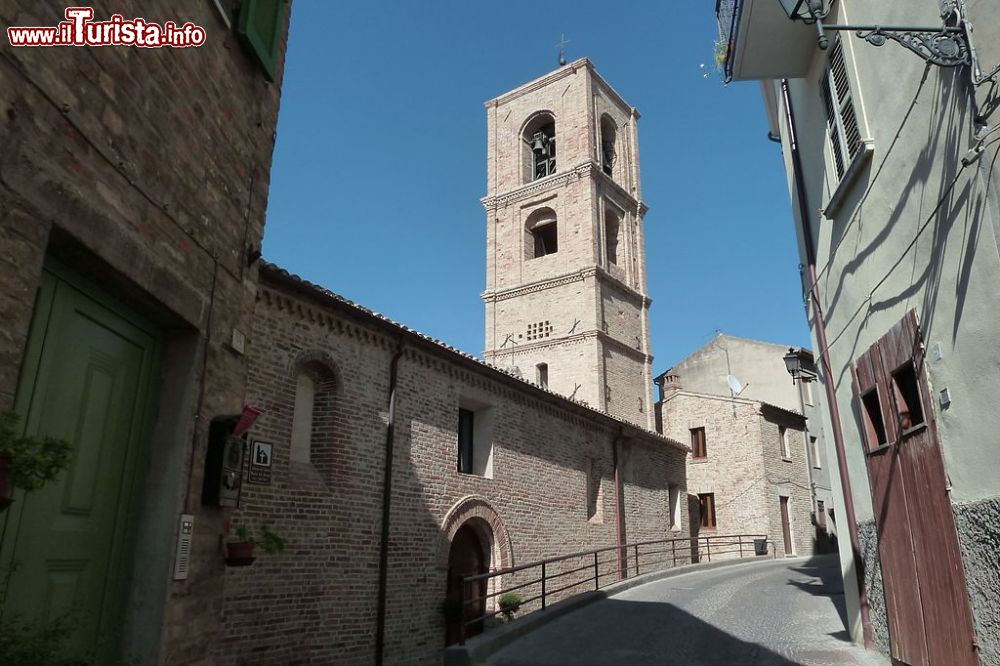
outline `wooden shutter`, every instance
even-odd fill
[[[277,64],[281,49],[281,36],[283,31],[285,14],[285,0],[244,0],[240,10],[238,32],[263,69],[268,80],[274,81]]]
[[[827,116],[829,137],[838,179],[842,178],[862,147],[860,128],[853,102],[843,44],[838,38],[831,46],[828,67],[821,80],[821,87]]]

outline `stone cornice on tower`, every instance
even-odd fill
[[[524,200],[544,191],[564,186],[571,180],[589,177],[599,180],[607,186],[614,190],[617,195],[624,199],[631,212],[635,212],[640,216],[644,216],[648,209],[648,204],[636,198],[602,170],[593,160],[588,160],[568,170],[531,182],[499,195],[482,197],[481,202],[487,211],[493,211]]]
[[[545,279],[511,288],[494,291],[485,291],[481,293],[481,298],[485,303],[497,302],[589,279],[594,278],[608,282],[617,287],[638,306],[649,307],[652,302],[651,298],[628,285],[599,266],[592,266],[581,270]]]
[[[574,74],[582,68],[586,67],[599,86],[603,88],[606,94],[624,109],[628,109],[635,118],[641,117],[638,109],[629,105],[619,93],[598,73],[594,64],[589,58],[584,57],[576,60],[562,67],[484,103],[486,107],[495,107],[536,91],[570,75]]]

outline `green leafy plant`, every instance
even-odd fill
[[[285,542],[283,538],[266,526],[262,526],[259,531],[259,535],[252,533],[246,525],[239,525],[235,531],[235,542],[240,543],[259,544],[266,553],[271,554],[275,554],[283,551],[285,547]]]
[[[72,446],[64,440],[51,437],[18,436],[21,416],[13,411],[7,411],[0,414],[0,453],[7,453],[10,458],[10,481],[13,486],[28,491],[38,490],[46,483],[53,480],[70,465]]]
[[[512,618],[513,614],[519,610],[522,602],[522,597],[518,594],[514,592],[508,592],[501,594],[498,598],[498,603],[499,609],[508,620]]]
[[[728,53],[729,45],[727,40],[720,38],[715,42],[714,53],[714,57],[716,68],[720,70],[724,67],[728,57]]]

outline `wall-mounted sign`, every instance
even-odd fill
[[[263,484],[270,484],[273,453],[273,447],[272,443],[258,440],[251,440],[250,451],[250,460],[248,476],[248,481],[252,483]]]

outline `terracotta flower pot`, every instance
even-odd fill
[[[7,451],[0,451],[0,511],[3,511],[13,503],[13,488],[11,482],[12,455]]]
[[[227,551],[226,564],[233,567],[244,566],[248,566],[253,563],[255,559],[254,555],[255,543],[251,542],[228,542],[226,545]]]

